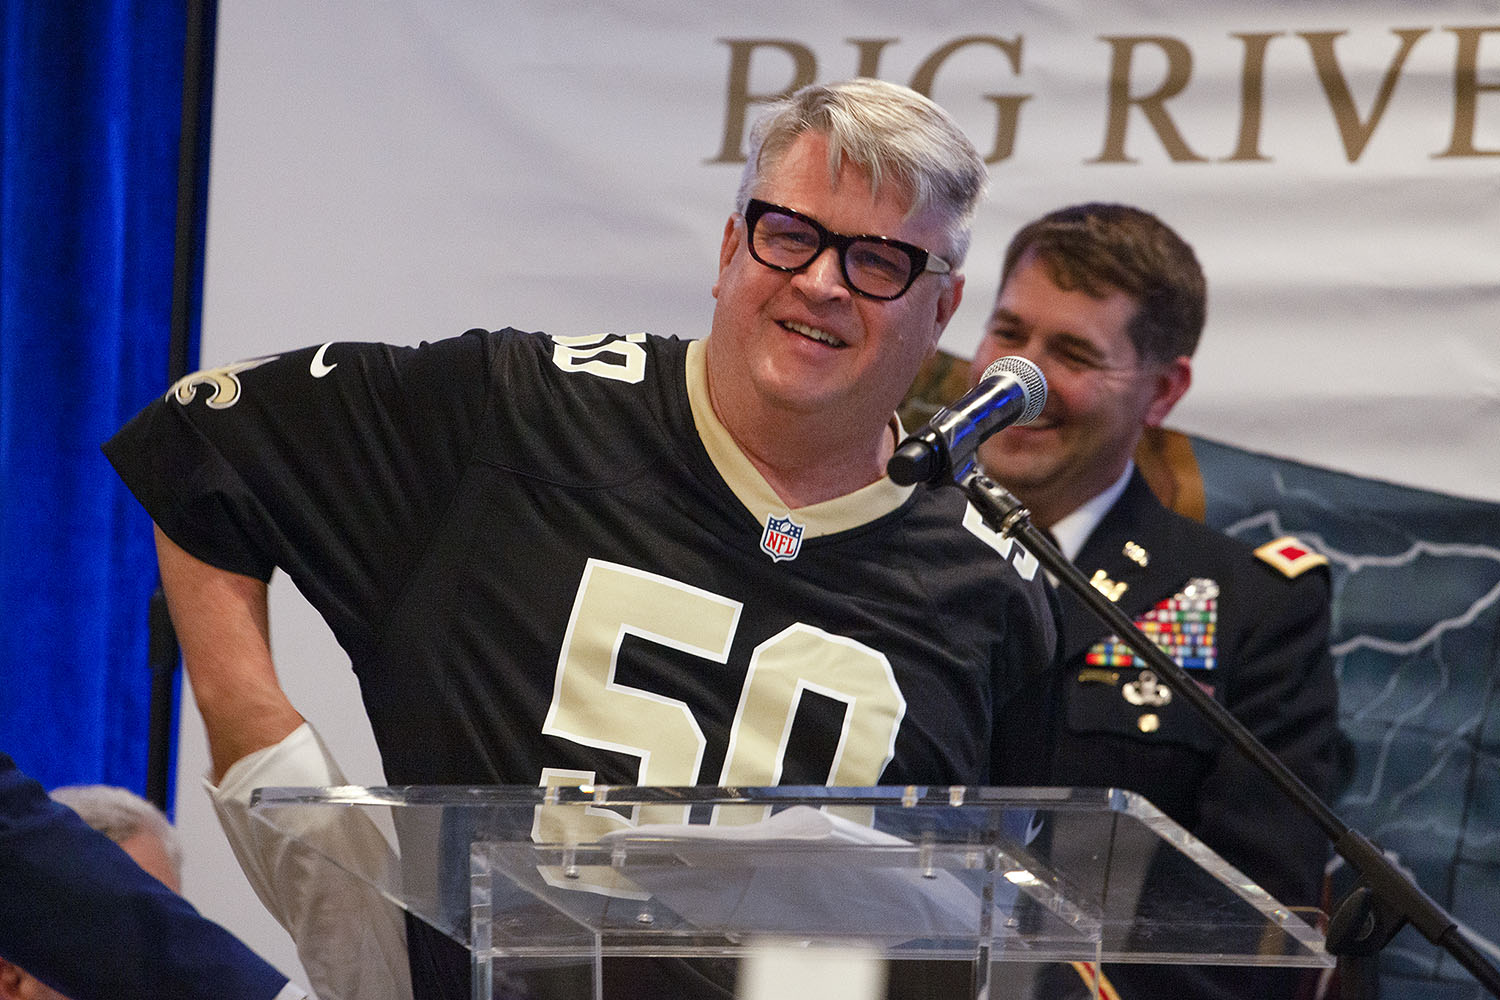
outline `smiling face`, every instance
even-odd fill
[[[1048,395],[1042,414],[1030,424],[1008,428],[987,440],[978,451],[984,470],[1028,505],[1036,523],[1047,528],[1110,486],[1123,473],[1145,426],[1157,426],[1191,383],[1191,365],[1187,356],[1155,363],[1142,360],[1127,331],[1139,305],[1133,297],[1115,289],[1101,297],[1059,286],[1045,263],[1030,252],[1019,260],[1000,292],[970,372],[973,381],[997,358],[1017,354],[1038,364],[1047,379]]]
[[[789,274],[758,263],[748,252],[744,219],[736,214],[726,224],[714,294],[717,301],[707,351],[710,392],[716,414],[741,445],[795,428],[809,439],[864,448],[884,436],[891,416],[961,299],[962,275],[924,273],[901,298],[885,301],[855,295],[843,281],[837,250],[828,247],[803,270]],[[948,220],[934,209],[907,218],[908,200],[901,188],[888,184],[873,196],[867,173],[845,161],[835,181],[828,171],[826,138],[805,132],[756,186],[752,196],[805,214],[837,233],[882,235],[909,242],[946,258],[951,253]]]

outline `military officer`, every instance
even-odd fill
[[[998,295],[970,373],[974,381],[998,356],[1021,355],[1040,365],[1048,381],[1047,405],[1038,419],[992,436],[979,450],[983,468],[1027,505],[1036,525],[1053,533],[1063,554],[1316,792],[1328,794],[1341,750],[1336,689],[1329,652],[1330,580],[1325,558],[1291,537],[1253,549],[1163,505],[1132,458],[1144,434],[1155,430],[1191,384],[1192,359],[1205,319],[1205,279],[1192,248],[1152,214],[1123,205],[1085,204],[1050,213],[1019,230],[1006,252]],[[1029,718],[1016,720],[1012,761],[1027,760],[1020,747],[1035,739],[1035,719],[1047,719],[1048,752],[1000,779],[1010,783],[1117,787],[1138,792],[1286,905],[1316,906],[1329,847],[1319,828],[1136,657],[1075,595],[1062,592],[1061,666],[1051,686],[1035,690]],[[1297,970],[1108,965],[1108,986],[1124,997],[1292,997],[1299,983]]]

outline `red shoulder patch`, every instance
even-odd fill
[[[1255,549],[1255,556],[1277,569],[1289,578],[1294,578],[1314,567],[1327,564],[1327,558],[1293,536],[1284,536]]]

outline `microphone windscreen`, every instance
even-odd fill
[[[1021,387],[1025,404],[1022,414],[1016,419],[1015,424],[1025,424],[1036,418],[1046,404],[1047,386],[1045,378],[1039,367],[1026,358],[1018,356],[1005,356],[998,359],[985,369],[980,381],[1001,374],[1009,374],[1015,378]]]

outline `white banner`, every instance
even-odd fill
[[[1192,389],[1168,422],[1182,431],[1330,468],[1474,498],[1500,501],[1500,24],[1496,0],[1360,3],[1253,0],[1190,4],[1048,0],[1032,4],[799,2],[764,0],[753,4],[437,2],[307,4],[297,0],[220,4],[202,361],[212,364],[331,339],[426,340],[504,324],[561,334],[644,330],[693,338],[707,331],[720,237],[737,185],[745,126],[766,98],[800,83],[869,74],[917,86],[956,115],[991,162],[992,197],[977,221],[966,298],[942,343],[954,353],[971,354],[995,293],[999,260],[1010,233],[1037,214],[1079,200],[1125,201],[1156,212],[1194,244],[1210,279],[1209,317]],[[358,695],[284,668],[293,656],[343,659],[328,639],[279,658],[295,703],[329,699],[346,719]],[[203,891],[196,900],[241,927],[247,913]],[[379,780],[350,757],[327,732],[353,779]],[[182,749],[187,774],[201,766],[191,740]]]
[[[1500,4],[1487,0],[1421,4],[1228,3],[1177,5],[1102,3],[861,5],[770,1],[722,12],[707,4],[224,3],[215,99],[204,361],[216,361],[336,337],[413,341],[506,324],[566,334],[625,329],[698,336],[706,330],[718,243],[737,180],[744,125],[764,98],[802,81],[871,73],[920,87],[956,114],[991,161],[992,192],[970,256],[968,296],[943,341],[950,351],[971,353],[994,293],[999,257],[1012,230],[1041,212],[1078,200],[1124,200],[1157,212],[1196,246],[1210,279],[1210,315],[1192,390],[1169,422],[1186,432],[1341,470],[1483,499],[1500,499],[1500,337]]]

